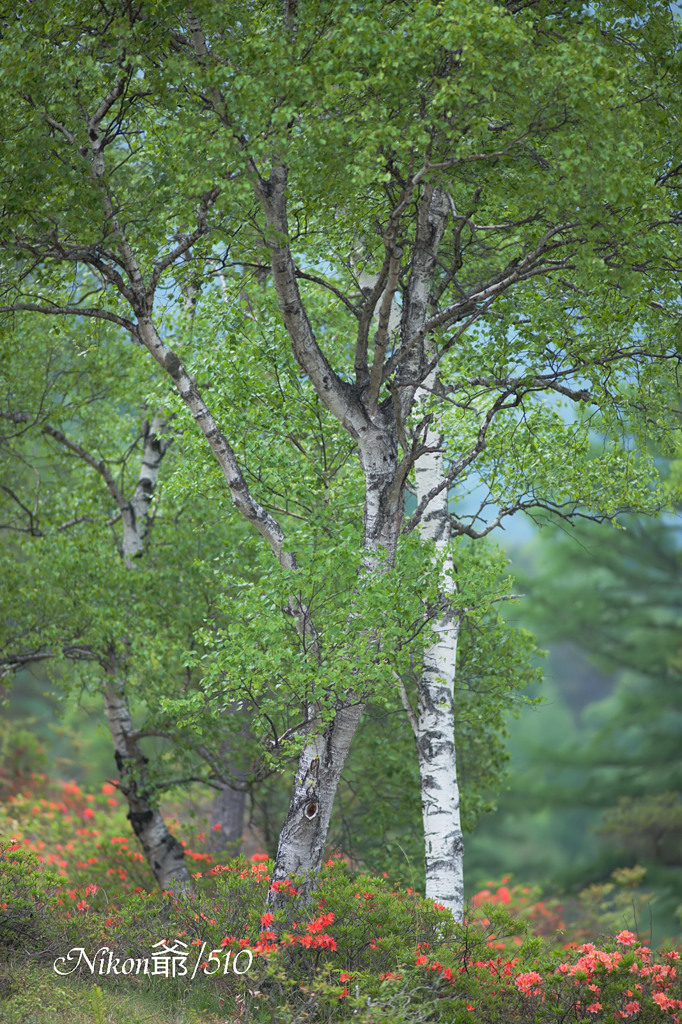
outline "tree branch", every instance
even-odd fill
[[[116,483],[105,462],[96,458],[78,443],[72,441],[61,432],[48,424],[44,424],[42,430],[72,452],[79,458],[98,472],[103,478],[112,497],[121,511],[128,508],[128,503]]]
[[[9,655],[0,655],[0,675],[8,674],[9,672],[16,671],[32,663],[48,660],[59,657],[63,657],[69,660],[77,660],[100,661],[99,655],[88,645],[70,644],[64,644],[61,649],[56,651],[44,648],[40,648]]]
[[[415,738],[418,741],[420,734],[417,719],[411,704],[402,678],[393,670],[393,675],[397,682],[402,705],[404,709]]]
[[[163,272],[190,249],[200,237],[207,232],[207,218],[208,212],[221,191],[219,186],[215,186],[201,197],[197,220],[197,227],[188,235],[183,238],[181,242],[162,259],[154,265],[147,289],[148,296],[153,296]]]
[[[298,279],[306,280],[320,285],[337,296],[340,300],[357,319],[361,316],[357,306],[355,306],[341,290],[329,282],[317,276],[303,271],[296,267],[295,272]]]
[[[281,314],[292,345],[293,352],[300,366],[309,377],[318,396],[328,410],[357,438],[366,424],[365,414],[350,386],[335,373],[317,341],[299,292],[295,265],[289,248],[286,203],[287,171],[282,165],[275,165],[267,182],[254,172],[254,187],[256,195],[265,213],[274,282]]]
[[[87,308],[71,305],[61,305],[54,303],[42,304],[21,302],[7,305],[0,305],[0,313],[11,313],[23,311],[55,315],[62,315],[83,316],[106,320],[125,328],[133,337],[137,337],[137,330],[135,324],[126,318],[102,309]]]
[[[476,459],[486,446],[487,431],[496,414],[502,409],[514,407],[521,399],[517,396],[516,400],[508,405],[504,404],[513,392],[507,389],[498,398],[483,418],[480,426],[476,443],[469,453],[457,462],[452,465],[441,481],[422,497],[413,515],[402,531],[405,535],[411,532],[419,523],[427,506],[444,489],[448,488],[457,476]]]
[[[377,409],[379,392],[382,381],[382,369],[388,341],[389,326],[393,303],[399,275],[402,255],[402,249],[394,247],[390,257],[390,266],[385,288],[381,301],[378,326],[374,340],[374,356],[369,381],[369,388],[366,401],[371,416]]]
[[[439,327],[444,327],[471,313],[482,303],[487,304],[514,284],[525,279],[565,267],[567,262],[553,263],[539,267],[535,266],[545,253],[565,243],[556,243],[550,246],[550,240],[558,233],[576,225],[576,221],[558,225],[548,230],[538,243],[534,250],[521,259],[516,259],[510,262],[502,273],[493,278],[484,286],[470,293],[458,302],[430,318],[417,330],[409,335],[385,365],[382,378],[384,382],[405,359],[415,345],[431,331]]]

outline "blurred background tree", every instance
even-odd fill
[[[658,520],[623,516],[619,529],[593,525],[543,532],[518,551],[522,589],[529,595],[521,614],[550,652],[543,707],[525,715],[512,731],[513,766],[510,789],[500,802],[500,814],[486,820],[469,846],[469,866],[473,888],[486,875],[512,871],[517,879],[547,880],[570,893],[607,879],[614,869],[640,865],[647,869],[643,884],[656,894],[651,910],[655,939],[680,929],[674,914],[681,902],[682,830],[682,597],[680,523],[672,514]]]

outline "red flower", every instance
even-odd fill
[[[516,986],[524,995],[528,996],[534,993],[539,993],[540,989],[532,986],[537,986],[542,984],[543,980],[540,974],[536,971],[529,971],[531,972],[521,973],[516,976],[515,981]]]
[[[661,991],[653,993],[652,997],[653,1001],[658,1005],[661,1010],[675,1008],[677,1001],[668,997]]]

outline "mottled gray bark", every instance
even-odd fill
[[[272,882],[277,883],[298,875],[301,880],[296,886],[306,896],[316,885],[316,875],[322,867],[325,846],[333,802],[343,767],[356,729],[365,706],[359,702],[339,705],[333,718],[318,736],[306,743],[299,758],[292,795],[287,816],[281,830]],[[290,903],[286,890],[270,889],[267,902],[272,908],[285,907]]]
[[[249,735],[249,718],[239,701],[233,701],[225,709],[221,717],[229,720],[226,724],[227,737],[220,747],[220,758],[227,778],[233,785],[222,783],[211,804],[210,819],[210,844],[213,851],[226,853],[235,857],[239,855],[244,828],[244,821],[247,795],[246,790],[250,775],[244,759],[243,746]]]
[[[240,854],[244,825],[246,802],[246,792],[222,784],[211,804],[210,817],[210,824],[211,832],[210,847],[215,852],[223,852],[234,858]],[[247,781],[245,775],[243,781]]]
[[[137,742],[125,688],[124,671],[112,651],[106,670],[107,676],[104,691],[105,710],[114,746],[114,754],[119,776],[120,789],[128,803],[128,819],[142,846],[146,858],[162,890],[183,891],[192,886],[182,846],[170,833],[157,806],[153,804],[147,781],[146,760]],[[143,456],[133,499],[120,505],[123,526],[122,557],[128,569],[134,571],[134,559],[143,556],[150,527],[150,509],[167,443],[158,436],[164,424],[157,415],[151,425],[146,421],[143,430]]]
[[[106,716],[113,742],[115,761],[120,782],[120,790],[128,802],[128,818],[140,842],[151,869],[162,888],[178,891],[190,886],[190,877],[181,846],[170,833],[157,807],[152,806],[146,778],[146,760],[136,739],[125,687],[125,667],[117,658],[112,647],[105,656],[99,655],[104,664],[105,680],[103,691]],[[151,524],[151,505],[161,466],[168,444],[160,435],[164,426],[162,418],[156,415],[151,423],[145,419],[143,426],[143,449],[140,469],[132,500],[126,500],[105,462],[96,458],[62,432],[48,425],[43,425],[43,431],[100,474],[119,510],[123,527],[121,556],[127,568],[134,572],[136,560],[144,554]]]
[[[159,476],[161,463],[169,443],[160,437],[164,424],[158,414],[151,423],[145,421],[143,427],[143,456],[133,498],[122,506],[121,510],[124,529],[123,538],[122,555],[127,566],[131,567],[133,558],[142,557],[150,527],[150,507]]]
[[[170,833],[158,808],[152,804],[147,786],[146,760],[136,740],[121,667],[113,654],[107,669],[107,677],[103,693],[107,719],[113,742],[120,789],[128,803],[128,819],[142,846],[146,858],[161,889],[178,893],[191,888],[191,880],[182,846]]]

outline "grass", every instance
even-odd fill
[[[232,999],[208,988],[201,989],[201,979],[183,989],[171,980],[159,979],[153,983],[145,981],[131,987],[130,978],[118,984],[107,979],[59,977],[51,970],[51,964],[28,964],[16,961],[0,965],[0,1019],[3,1024],[123,1024],[230,1024],[238,1019]]]

